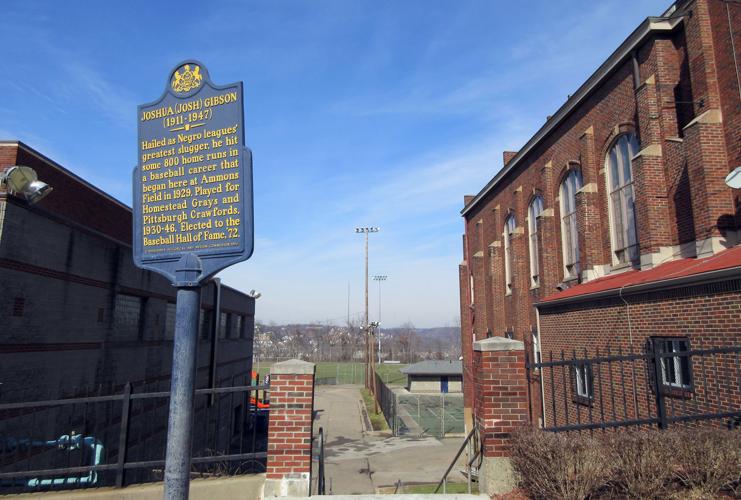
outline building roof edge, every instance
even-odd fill
[[[511,171],[519,166],[525,157],[575,110],[596,88],[600,84],[615,71],[638,45],[642,43],[650,35],[661,32],[672,32],[682,20],[682,16],[672,16],[668,17],[647,17],[577,90],[531,138],[519,151],[487,184],[460,212],[463,217],[470,211]]]
[[[72,178],[103,197],[126,210],[132,213],[132,208],[111,195],[72,172],[55,161],[19,140],[0,140],[0,147],[7,146],[15,146],[36,157],[46,163],[53,168]]]
[[[573,303],[588,302],[601,299],[626,296],[644,292],[670,289],[685,286],[706,284],[733,279],[741,277],[741,266],[719,269],[667,279],[635,284],[589,293],[567,297],[550,301],[540,302],[533,304],[538,310],[551,308]]]

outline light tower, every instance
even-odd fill
[[[366,336],[366,352],[365,356],[366,364],[366,387],[370,389],[371,385],[369,379],[371,374],[370,370],[369,329],[368,293],[368,234],[379,232],[380,228],[376,227],[356,227],[354,232],[365,234],[365,303],[363,329]]]
[[[377,340],[378,346],[377,361],[379,365],[381,362],[381,312],[381,282],[387,280],[388,276],[386,275],[374,275],[373,280],[378,282],[378,317]]]

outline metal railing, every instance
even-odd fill
[[[478,428],[475,424],[467,436],[439,482],[434,492],[436,495],[442,486],[443,494],[447,493],[447,478],[465,449],[468,448],[468,457],[466,461],[467,491],[470,494],[472,490],[471,486],[473,471],[473,464],[482,457],[482,444],[478,437]]]
[[[320,427],[316,438],[317,448],[316,458],[317,460],[317,495],[325,495],[326,486],[325,483],[325,452],[324,445],[325,441],[323,428]]]
[[[530,401],[537,401],[544,430],[556,432],[618,428],[632,426],[657,426],[661,429],[676,425],[710,420],[715,425],[730,426],[741,417],[741,366],[739,362],[741,346],[691,349],[669,351],[655,343],[648,345],[643,352],[616,350],[596,350],[593,356],[573,351],[568,356],[563,350],[558,357],[550,353],[545,361],[536,362],[526,361]],[[531,421],[534,416],[531,403]]]
[[[134,392],[128,382],[121,393],[49,400],[0,404],[0,493],[105,486],[121,487],[128,484],[161,480],[163,472],[170,391]],[[243,385],[196,390],[192,467],[193,473],[205,476],[263,471],[266,457],[267,412],[258,409],[250,395],[270,389],[268,385]]]

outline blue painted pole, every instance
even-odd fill
[[[201,287],[181,287],[177,292],[176,315],[172,371],[171,393],[168,428],[164,488],[164,500],[187,500],[189,493],[195,387],[197,337]]]

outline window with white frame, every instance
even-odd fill
[[[574,398],[576,402],[589,403],[594,399],[593,380],[593,373],[591,364],[587,363],[580,363],[573,366]]]
[[[614,263],[620,264],[637,261],[639,257],[635,215],[632,164],[631,160],[638,151],[639,145],[636,137],[633,133],[621,135],[607,154],[606,166],[610,206],[611,233]]]
[[[579,261],[578,238],[576,214],[576,193],[582,186],[582,178],[580,170],[571,170],[561,184],[560,191],[561,223],[562,238],[565,278],[568,279],[577,277],[579,270]]]
[[[536,196],[529,205],[528,214],[529,251],[530,261],[531,286],[535,287],[539,285],[538,243],[537,228],[537,218],[543,210],[543,202],[542,197]]]
[[[504,247],[505,267],[505,273],[506,293],[508,294],[512,292],[513,254],[511,244],[511,240],[516,227],[516,223],[514,214],[510,214],[505,221],[503,236]]]
[[[678,354],[673,356],[661,356],[661,384],[669,389],[692,390],[692,376],[690,355],[679,355],[690,350],[689,341],[687,337],[672,338],[660,337],[654,337],[652,340],[654,348],[660,353],[665,354]]]

